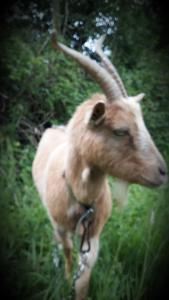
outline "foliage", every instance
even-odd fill
[[[4,125],[12,126],[15,124],[19,126],[21,120],[25,118],[31,121],[36,125],[45,121],[62,122],[68,120],[73,112],[75,106],[76,106],[86,97],[96,89],[92,83],[85,80],[84,72],[76,67],[75,63],[67,59],[61,54],[54,51],[51,47],[48,36],[43,36],[38,42],[31,37],[31,39],[29,30],[24,38],[23,36],[24,32],[20,33],[15,33],[15,35],[8,39],[5,45],[5,55],[3,58],[3,62],[5,66],[7,75],[6,82],[8,89],[3,92],[10,101],[6,104],[5,119]],[[45,43],[45,49],[43,49],[43,43]],[[19,60],[18,57],[18,48],[19,50]],[[12,130],[11,126],[8,130]]]
[[[23,147],[17,142],[8,140],[1,153],[1,175],[3,175],[1,182],[1,200],[0,204],[1,214],[0,224],[1,252],[1,270],[3,277],[3,286],[5,295],[11,297],[18,299],[65,299],[70,292],[70,285],[64,279],[64,261],[62,251],[57,248],[53,239],[52,230],[49,220],[32,183],[31,174],[31,164],[34,154],[34,149],[30,146]],[[166,225],[168,221],[169,213],[169,209],[167,201],[168,193],[166,189],[166,196],[159,191],[150,190],[139,186],[132,186],[130,189],[128,205],[121,211],[114,202],[112,215],[105,227],[101,236],[99,259],[93,272],[89,294],[89,299],[98,299],[102,300],[107,299],[132,299],[136,300],[143,299],[154,299],[153,289],[149,290],[149,286],[154,288],[154,285],[161,275],[162,269],[159,275],[156,268],[161,264],[161,257],[165,257],[169,244],[168,235],[166,231]]]
[[[41,27],[37,28],[40,13],[42,16],[42,7],[34,4],[29,5],[26,19],[24,12],[11,22],[14,24],[12,31],[9,27],[7,31],[9,37],[5,39],[2,45],[3,54],[2,59],[3,72],[6,76],[3,79],[3,85],[1,90],[3,114],[2,120],[4,125],[5,132],[15,134],[16,130],[21,136],[22,126],[22,120],[27,120],[32,123],[35,127],[39,124],[49,121],[53,123],[67,122],[77,105],[92,93],[99,89],[72,60],[68,59],[62,54],[53,50],[51,46],[49,33],[44,31]],[[67,23],[67,28],[71,27],[73,31],[73,37],[69,31],[66,37],[76,48],[80,47],[86,38],[96,36],[96,33],[110,32],[106,40],[107,48],[112,49],[111,58],[115,63],[122,77],[126,87],[130,95],[134,95],[140,92],[146,92],[146,98],[143,102],[143,108],[147,125],[161,150],[167,152],[166,148],[169,136],[168,86],[169,82],[168,69],[169,62],[167,48],[159,50],[158,45],[159,43],[158,28],[155,21],[157,17],[153,13],[151,18],[148,18],[146,14],[148,10],[146,6],[134,2],[129,5],[128,1],[122,6],[119,1],[114,3],[108,1],[107,5],[103,6],[100,1],[91,7],[92,13],[87,24],[83,26],[83,31],[81,31],[80,14],[74,13],[82,9],[81,17],[85,17],[89,8],[88,5],[83,12],[84,4],[83,0],[76,8],[74,1],[69,6],[69,14],[74,17]],[[48,23],[49,19],[46,2],[46,8],[43,7],[44,11],[44,15],[42,21]],[[13,21],[19,16],[25,27],[18,30],[18,23]],[[77,38],[78,44],[74,43],[74,34]],[[34,20],[31,27],[28,25],[31,20]],[[94,32],[89,26],[96,27]],[[22,3],[22,10],[27,9]],[[103,13],[98,13],[100,8]]]

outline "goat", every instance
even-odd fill
[[[124,182],[125,187],[128,183],[135,183],[150,187],[156,187],[162,185],[167,180],[167,169],[164,160],[155,145],[144,123],[140,106],[140,101],[145,94],[129,97],[117,71],[101,49],[104,40],[102,36],[96,43],[96,52],[100,57],[101,65],[88,57],[56,41],[53,35],[53,47],[61,51],[75,60],[92,76],[103,90],[104,94],[95,94],[78,107],[66,127],[51,128],[46,130],[41,138],[33,164],[32,171],[34,182],[51,221],[57,241],[62,243],[65,256],[65,264],[66,276],[70,277],[72,262],[72,234],[77,230],[77,223],[88,207],[93,208],[89,229],[89,241],[84,235],[83,226],[79,227],[78,234],[84,237],[84,248],[90,241],[90,249],[87,253],[84,271],[76,281],[75,288],[76,300],[82,300],[86,299],[91,271],[97,259],[99,247],[99,236],[107,219],[111,213],[111,194],[107,179],[107,175],[113,176]]]

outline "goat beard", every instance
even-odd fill
[[[129,182],[119,179],[118,179],[114,182],[113,187],[113,198],[116,200],[119,207],[124,207],[127,203],[128,198]]]

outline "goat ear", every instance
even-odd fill
[[[96,103],[91,112],[89,120],[89,124],[95,125],[99,125],[104,119],[105,115],[105,103],[101,101],[97,103]]]
[[[139,102],[144,98],[145,94],[143,93],[141,93],[135,96],[131,97],[133,101],[134,100],[135,102]]]

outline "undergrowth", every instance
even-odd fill
[[[0,227],[1,247],[1,267],[3,287],[3,291],[8,298],[23,299],[60,300],[67,299],[70,292],[71,285],[64,280],[64,261],[63,254],[55,244],[51,226],[46,213],[40,201],[37,193],[33,185],[31,174],[31,165],[35,150],[32,146],[22,146],[17,142],[11,142],[9,139],[1,148],[1,182],[0,180],[1,194],[0,208],[1,210]],[[135,185],[130,187],[128,204],[121,211],[115,203],[113,203],[112,215],[105,226],[101,236],[99,257],[93,272],[90,287],[88,299],[109,300],[132,300],[149,299],[147,295],[151,295],[154,284],[158,279],[156,272],[157,266],[160,266],[161,259],[167,252],[169,239],[166,233],[166,221],[169,215],[169,206],[164,195],[165,193],[162,189],[158,190],[152,190]]]

